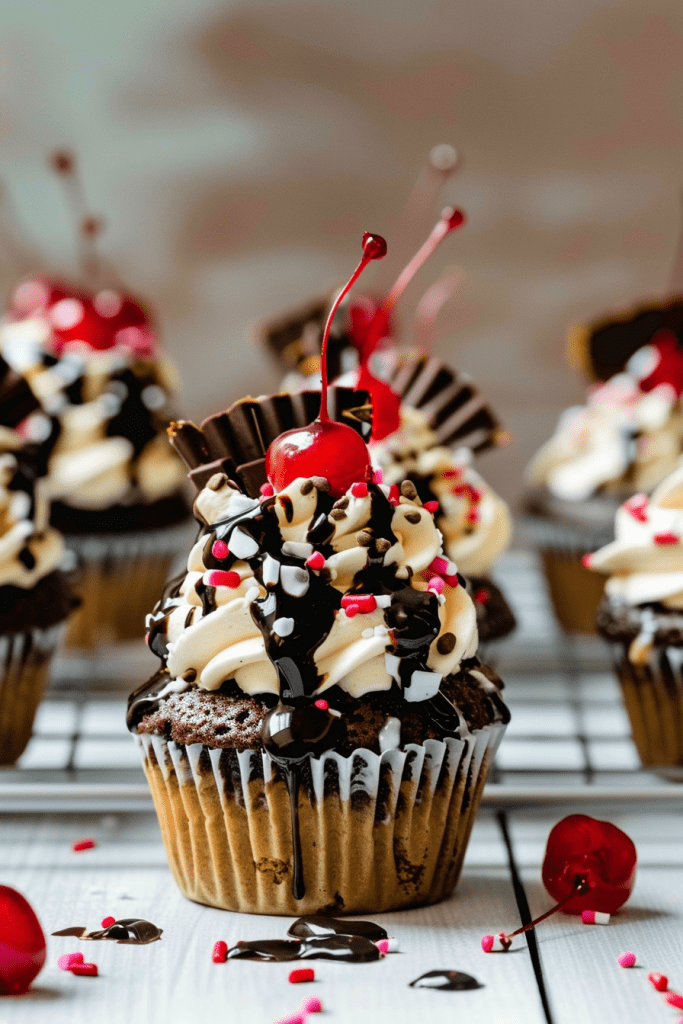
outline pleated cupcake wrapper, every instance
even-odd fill
[[[611,647],[617,676],[621,685],[624,703],[629,716],[633,738],[643,765],[649,767],[677,767],[683,775],[683,649],[674,647],[654,647],[646,665],[633,664],[628,657],[628,644],[612,643]]]
[[[214,474],[223,473],[239,484],[250,497],[258,497],[261,487],[266,481],[265,458],[269,445],[285,431],[310,424],[320,413],[321,391],[311,390],[248,398],[236,402],[226,410],[203,421],[199,427],[188,421],[175,422],[169,429],[170,441],[190,469],[189,477],[200,491]],[[368,392],[337,386],[329,388],[328,407],[330,417],[352,427],[367,440],[372,426]]]
[[[194,521],[153,531],[67,537],[66,544],[76,555],[78,564],[74,584],[82,603],[70,618],[66,642],[69,647],[88,649],[119,641],[144,637],[145,617],[155,606],[167,581],[186,566],[187,552],[197,529]]]
[[[146,733],[137,737],[161,826],[170,865],[180,889],[192,900],[233,911],[290,915],[321,911],[340,913],[376,912],[436,902],[450,894],[459,877],[473,821],[493,758],[506,726],[495,723],[461,740],[430,741],[377,755],[363,748],[346,758],[333,751],[304,762],[298,806],[306,894],[300,902],[292,896],[291,807],[287,787],[269,755],[259,750],[236,753],[199,744],[185,746]]]
[[[608,527],[593,527],[589,524],[582,526],[557,523],[539,516],[523,515],[517,521],[525,538],[538,549],[555,550],[569,557],[580,557],[614,541],[614,524],[612,520]]]
[[[20,633],[7,634],[0,637],[0,764],[12,764],[21,756],[30,739],[36,711],[46,687],[52,658],[64,632],[64,622],[45,629],[35,629]]]

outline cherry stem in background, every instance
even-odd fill
[[[387,249],[386,241],[382,236],[366,232],[363,237],[363,256],[350,279],[336,297],[328,316],[324,331],[321,349],[321,401],[319,419],[322,423],[329,420],[328,407],[327,347],[331,326],[338,307],[369,262],[382,258],[386,255]]]
[[[99,270],[99,261],[95,241],[103,227],[103,222],[89,213],[82,181],[73,154],[65,150],[54,152],[50,159],[51,168],[58,174],[64,185],[64,189],[77,230],[81,264],[84,275],[92,282],[97,278]]]
[[[466,280],[466,272],[461,268],[455,268],[446,273],[425,292],[417,306],[415,320],[415,327],[416,347],[431,353],[436,320],[443,305],[452,298],[455,293],[461,289]]]
[[[566,905],[577,895],[583,895],[589,891],[589,887],[587,879],[585,875],[577,875],[574,882],[574,886],[571,892],[553,907],[545,913],[526,925],[506,935],[507,940],[533,929],[537,925],[560,910]]]

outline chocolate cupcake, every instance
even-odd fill
[[[63,571],[64,547],[62,538],[48,523],[48,507],[45,495],[45,450],[38,444],[24,441],[17,430],[35,410],[37,403],[28,385],[0,358],[0,647],[2,670],[0,674],[0,764],[12,764],[23,752],[30,738],[36,710],[45,690],[51,660],[63,630],[63,624],[76,602],[67,574]]]
[[[586,568],[608,575],[604,598],[597,611],[597,629],[610,645],[640,758],[644,766],[667,769],[683,777],[683,467],[679,466],[654,492],[649,500],[644,494],[633,497],[619,509],[616,519],[616,539],[585,559]]]

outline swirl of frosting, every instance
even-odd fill
[[[400,411],[401,423],[399,430],[379,442],[370,444],[373,463],[383,471],[385,483],[394,484],[408,477],[414,482],[422,500],[434,499],[440,504],[435,519],[443,537],[445,551],[465,575],[486,575],[510,542],[512,530],[511,516],[506,504],[471,466],[471,454],[467,448],[454,451],[439,444],[423,413],[405,405]]]
[[[145,357],[121,346],[98,352],[76,341],[66,346],[58,356],[53,353],[49,323],[40,316],[17,321],[7,319],[0,324],[0,349],[12,368],[25,376],[44,409],[33,418],[56,417],[60,430],[49,459],[49,496],[78,509],[104,509],[120,503],[141,502],[150,503],[175,492],[184,484],[183,465],[168,444],[164,430],[171,417],[168,400],[175,387],[175,374],[168,361]],[[29,420],[26,431],[34,430]]]
[[[658,486],[649,499],[645,495],[639,494],[625,502],[617,512],[615,527],[616,540],[583,559],[588,568],[610,575],[605,587],[608,595],[617,601],[632,606],[654,603],[660,603],[671,609],[683,609],[683,463]]]
[[[335,684],[354,697],[400,685],[407,701],[434,698],[442,678],[458,670],[462,660],[474,657],[478,643],[475,606],[457,577],[457,568],[442,557],[442,540],[433,518],[416,497],[389,500],[390,485],[356,484],[335,502],[323,478],[297,479],[279,494],[257,500],[246,497],[220,473],[197,496],[194,512],[205,528],[189,556],[186,574],[148,618],[150,648],[162,659],[172,679],[213,691],[232,679],[248,694],[273,693],[285,698],[316,698]]]
[[[29,589],[60,566],[64,553],[64,545],[60,534],[48,526],[48,507],[41,480],[34,481],[30,469],[25,473],[21,463],[21,446],[18,438],[12,443],[3,430],[2,442],[3,454],[0,454],[0,586],[10,585],[23,589]],[[7,451],[10,446],[15,451]]]

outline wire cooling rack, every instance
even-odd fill
[[[607,651],[598,638],[567,638],[556,624],[535,558],[528,552],[516,551],[506,554],[495,575],[519,618],[516,634],[487,652],[505,681],[507,699],[513,718],[498,754],[496,766],[483,800],[494,807],[545,803],[570,804],[633,802],[657,803],[683,800],[683,787],[641,769]],[[0,769],[0,811],[94,811],[149,810],[152,802],[141,770],[137,749],[126,729],[124,718],[127,694],[154,671],[157,662],[140,642],[91,658],[64,656],[56,660],[50,689],[39,709],[32,740],[15,768]]]

